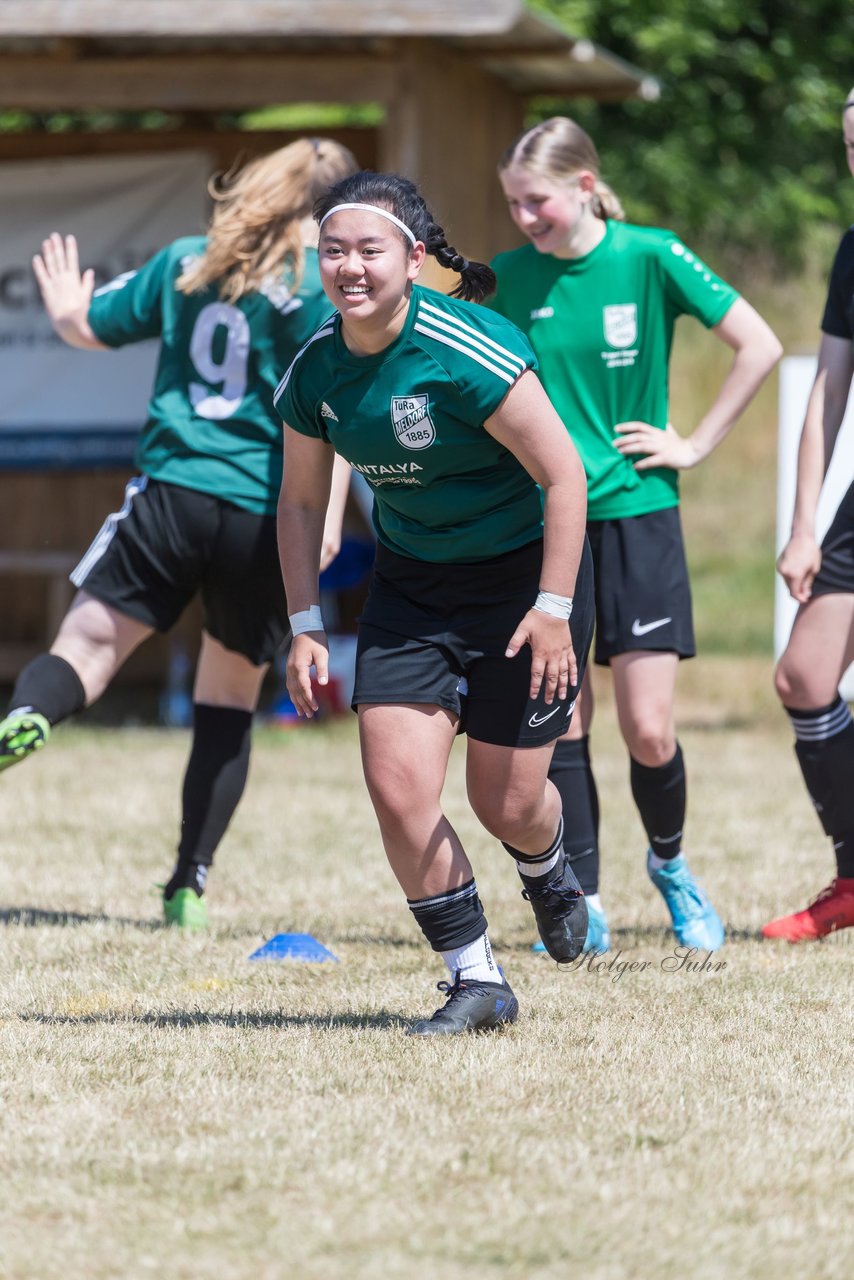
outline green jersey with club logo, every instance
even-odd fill
[[[603,240],[587,255],[574,259],[559,259],[539,252],[531,245],[499,255],[492,264],[498,279],[497,292],[488,304],[521,328],[528,336],[537,355],[544,386],[579,450],[588,476],[588,516],[594,520],[640,515],[678,505],[678,472],[668,468],[635,471],[632,458],[624,457],[614,448],[616,423],[639,420],[663,429],[668,421],[668,365],[675,321],[681,314],[693,315],[709,328],[720,322],[738,296],[671,232],[608,220]]]
[[[275,402],[283,420],[296,431],[328,442],[366,479],[374,494],[373,519],[378,538],[394,552],[416,559],[436,563],[484,561],[542,537],[542,501],[539,489],[520,462],[483,428],[520,375],[537,364],[527,339],[513,324],[485,309],[415,285],[403,329],[394,342],[375,356],[353,356],[342,339],[338,315],[321,327],[295,359],[276,392]]]
[[[282,472],[282,425],[273,407],[273,394],[282,370],[332,309],[320,286],[316,250],[306,250],[303,285],[292,295],[284,278],[233,303],[220,300],[215,285],[189,296],[177,290],[176,283],[186,266],[205,252],[206,239],[198,236],[179,239],[156,254],[140,270],[123,274],[96,291],[87,316],[94,334],[106,346],[117,347],[155,337],[161,345],[147,419],[136,448],[136,465],[152,478],[215,495],[257,514],[275,513]]]

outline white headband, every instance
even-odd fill
[[[364,203],[353,202],[336,205],[324,215],[319,224],[319,230],[328,218],[338,212],[345,210],[361,210],[375,213],[387,219],[400,229],[408,239],[414,248],[416,241],[416,237],[407,225],[389,211],[381,207]]]

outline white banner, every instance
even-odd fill
[[[0,467],[83,465],[106,461],[126,462],[132,449],[131,436],[142,426],[152,383],[157,346],[155,342],[136,344],[116,352],[84,352],[67,347],[54,335],[44,310],[30,263],[51,231],[77,236],[82,268],[94,267],[98,285],[119,273],[136,268],[177,236],[203,232],[207,214],[206,184],[214,163],[204,151],[182,152],[2,163],[0,176]]]
[[[780,364],[777,512],[777,556],[789,540],[794,507],[797,473],[797,456],[801,430],[817,366],[815,357],[787,357]],[[817,539],[821,542],[841,500],[854,478],[854,397],[851,397],[822,490],[817,511]],[[776,578],[774,639],[776,657],[785,649],[798,607],[778,573]],[[854,700],[854,665],[843,678],[841,693],[849,700]]]

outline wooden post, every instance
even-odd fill
[[[493,77],[472,64],[461,54],[425,40],[401,40],[397,90],[380,137],[380,160],[383,170],[399,172],[417,182],[432,212],[445,228],[450,242],[467,256],[488,262],[495,253],[521,243],[507,214],[496,171],[499,156],[523,127],[523,100]],[[448,288],[453,277],[436,266],[423,279],[433,287]]]

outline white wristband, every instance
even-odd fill
[[[292,634],[295,637],[300,634],[308,632],[325,630],[319,604],[314,604],[307,609],[288,616]]]
[[[540,590],[533,607],[538,610],[552,616],[568,620],[572,614],[573,599]]]

